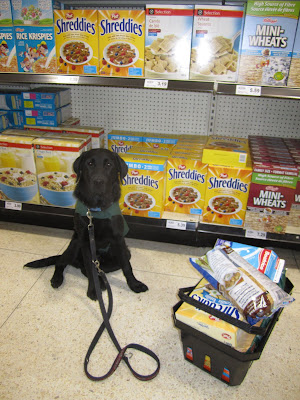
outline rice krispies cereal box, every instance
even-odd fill
[[[128,172],[122,183],[120,203],[120,207],[123,214],[135,216],[157,218],[161,218],[164,210],[165,190],[165,179],[167,158],[163,157],[143,155],[136,155],[126,153],[121,156],[128,166]]]
[[[14,32],[12,18],[11,7],[10,0],[2,0],[0,3],[0,72],[18,72],[17,60],[15,42]]]
[[[85,149],[85,141],[66,138],[40,137],[33,141],[40,196],[40,204],[47,205],[74,208],[76,200],[73,194],[76,183],[76,175],[73,170],[73,163]]]
[[[188,5],[161,5],[151,4],[146,6],[146,22],[145,45],[145,78],[172,79],[189,79],[189,70],[191,47],[191,43],[193,20],[193,10],[194,6]]]
[[[143,133],[141,132],[134,132],[123,130],[114,130],[108,133],[108,149],[114,152],[123,154],[130,150],[133,146],[142,146],[143,144]]]
[[[182,154],[169,156],[167,165],[166,184],[166,190],[165,211],[175,212],[187,214],[202,215],[204,207],[207,171],[207,164],[203,164],[201,160],[201,156],[197,157],[197,156]]]
[[[300,87],[300,24],[298,21],[298,24],[293,48],[292,57],[289,73],[288,81],[287,86],[292,87]]]
[[[39,204],[39,197],[35,163],[34,159],[33,144],[34,137],[30,137],[21,135],[6,134],[3,132],[0,136],[0,199],[5,200],[13,200],[13,201]]]
[[[145,25],[145,11],[141,9],[134,10],[108,9],[108,10],[98,10],[99,36],[99,74],[103,76],[144,77],[144,57]]]
[[[295,35],[299,13],[300,3],[296,1],[290,1],[286,2],[282,1],[248,1],[247,6],[239,69],[238,80],[240,83],[261,85],[284,86],[287,84]]]
[[[56,47],[57,67],[58,73],[66,74],[87,75],[94,75],[98,73],[98,33],[97,10],[91,10],[87,9],[77,10],[55,10],[54,13],[55,23],[54,23]]]
[[[239,55],[244,15],[244,7],[240,6],[223,6],[195,5],[190,70],[190,80],[205,80],[228,81],[235,82],[237,79],[237,71],[239,60]]]
[[[214,165],[209,165],[208,169],[206,191],[203,218],[203,222],[207,223],[211,223],[241,227],[243,227],[246,210],[250,187],[252,172],[252,168],[250,165],[242,168],[229,167]]]

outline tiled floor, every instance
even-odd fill
[[[134,342],[142,344],[157,353],[161,362],[161,371],[154,380],[146,382],[139,381],[133,377],[123,362],[108,380],[101,382],[91,382],[84,374],[83,361],[89,345],[101,322],[98,305],[86,297],[87,280],[79,271],[69,266],[65,272],[65,280],[61,288],[53,290],[49,282],[53,273],[53,267],[40,270],[22,269],[24,263],[41,257],[60,253],[66,246],[71,236],[70,231],[0,222],[0,297],[1,301],[0,330],[0,400],[49,400],[130,399],[152,400],[173,399],[221,400],[281,399],[298,400],[300,391],[300,371],[299,367],[300,353],[300,252],[279,249],[277,254],[286,259],[287,275],[295,286],[293,294],[297,300],[284,310],[260,358],[252,364],[244,381],[240,386],[230,387],[184,360],[179,332],[173,325],[172,307],[178,300],[177,294],[178,288],[197,284],[198,274],[189,263],[188,256],[203,254],[207,249],[133,240],[127,240],[132,252],[132,263],[136,277],[148,285],[149,291],[142,294],[135,294],[129,290],[120,271],[108,275],[114,295],[114,309],[111,323],[122,346]],[[90,371],[97,376],[106,372],[116,353],[106,332],[90,361]],[[131,361],[140,373],[150,372],[156,365],[135,352]]]

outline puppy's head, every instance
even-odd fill
[[[75,161],[73,165],[74,172],[77,174],[77,184],[74,193],[75,197],[82,202],[89,208],[94,208],[99,207],[102,209],[108,208],[112,203],[119,200],[121,193],[121,189],[120,187],[122,180],[126,175],[128,171],[128,168],[125,162],[120,158],[118,154],[106,149],[92,149],[81,154]]]

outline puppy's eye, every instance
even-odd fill
[[[93,160],[89,161],[88,161],[87,165],[88,163],[88,166],[93,166],[94,164]]]
[[[108,161],[106,165],[110,167],[112,164],[109,162]]]

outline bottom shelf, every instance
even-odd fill
[[[164,213],[163,219],[155,219],[131,216],[124,216],[129,226],[129,232],[127,237],[131,238],[201,247],[213,247],[217,238],[231,240],[263,247],[283,247],[293,249],[299,249],[300,239],[300,234],[276,234],[252,231],[247,231],[241,228],[231,227],[220,225],[199,223],[198,216],[171,213]],[[0,201],[0,220],[3,221],[35,225],[51,227],[62,229],[73,229],[73,220],[74,210],[66,208],[38,205],[23,203],[16,203]]]

